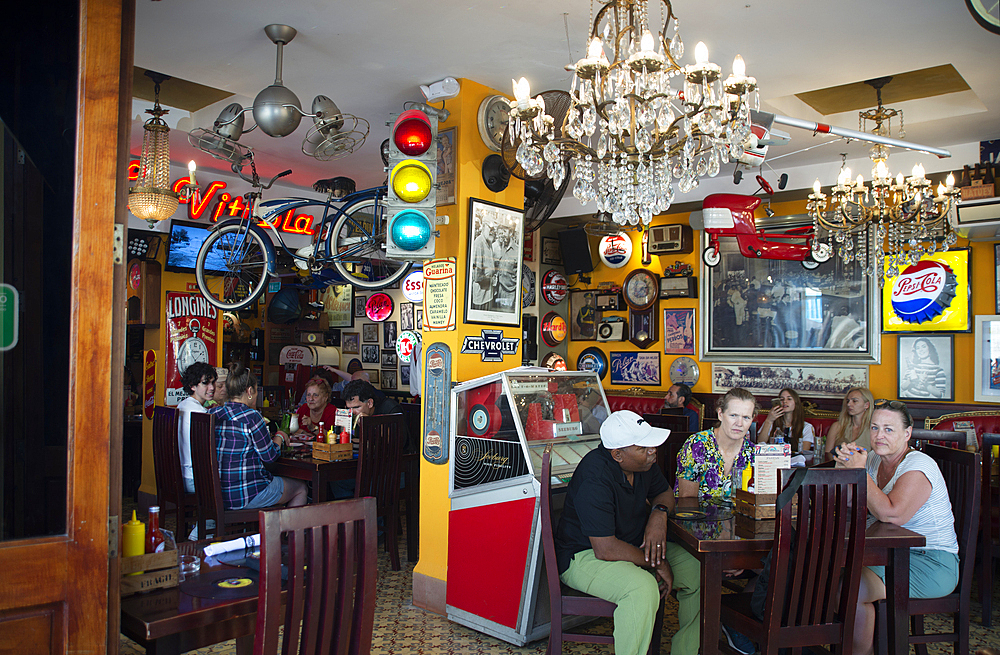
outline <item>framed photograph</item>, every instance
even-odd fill
[[[897,397],[902,400],[935,400],[954,401],[954,335],[931,335],[916,336],[898,336],[897,376],[898,384]]]
[[[688,309],[663,309],[663,337],[665,354],[678,354],[695,355],[695,311],[692,307]]]
[[[380,388],[388,390],[397,390],[397,374],[395,370],[382,370],[381,383]]]
[[[525,262],[533,262],[535,258],[534,252],[535,236],[536,232],[532,231],[524,235],[523,256]]]
[[[383,329],[383,347],[388,348],[395,348],[395,344],[397,336],[397,321],[386,321],[382,323]]]
[[[354,326],[354,313],[355,309],[354,286],[349,284],[329,285],[322,294],[323,307],[328,316],[328,328],[348,328]]]
[[[356,294],[354,302],[354,318],[364,318],[366,315],[365,311],[365,307],[367,300],[367,296],[357,296]]]
[[[361,356],[362,355],[362,364],[379,364],[380,360],[380,349],[378,345],[366,344],[362,346]]]
[[[410,365],[403,365],[399,370],[399,383],[401,388],[408,388],[410,383]]]
[[[342,334],[342,354],[360,354],[360,333],[354,332],[348,332]]]
[[[784,388],[793,388],[803,395],[834,398],[842,398],[848,389],[855,387],[868,387],[868,366],[848,367],[838,367],[779,365],[737,365],[712,363],[712,393],[724,393],[733,387],[742,387],[755,394],[776,395]]]
[[[597,332],[596,328],[602,318],[602,312],[596,308],[596,290],[572,290],[570,294],[570,316],[572,320],[570,328],[570,339],[575,340],[586,340],[595,341],[597,337]]]
[[[469,244],[466,287],[465,323],[519,326],[521,313],[521,286],[523,243],[523,211],[477,199],[471,198],[469,202]]]
[[[991,403],[1000,403],[1000,315],[981,315],[975,317],[975,329],[974,396],[976,402]]]
[[[394,349],[383,349],[381,352],[381,369],[396,369],[398,366],[398,355]]]
[[[362,325],[362,341],[365,343],[378,343],[379,341],[378,324],[370,323],[366,323]]]
[[[735,238],[723,237],[720,241],[720,263],[712,268],[703,263],[699,298],[699,338],[702,361],[835,365],[866,365],[880,362],[881,333],[878,285],[873,273],[866,276],[861,265],[846,265],[836,256],[812,270],[806,270],[799,261],[747,258],[741,254]],[[788,217],[772,226],[787,229],[803,224],[804,216]],[[707,236],[703,241],[703,249],[708,247]]]
[[[416,330],[421,331],[423,330],[423,309],[415,309],[415,322]]]
[[[610,356],[610,365],[611,385],[621,385],[660,386],[660,354],[656,352],[619,352],[611,351]]]
[[[324,331],[324,345],[328,346],[337,347],[341,347],[341,341],[342,333],[340,329],[332,329]]]
[[[950,250],[923,255],[916,266],[901,266],[900,274],[894,278],[887,278],[881,294],[882,333],[968,333],[972,331],[971,292],[971,248],[950,248]],[[891,266],[887,259],[886,267]]]
[[[371,370],[365,369],[365,371],[368,375],[368,380],[371,384],[377,388],[379,384],[380,378],[380,370]]]
[[[400,330],[414,330],[414,303],[400,303],[399,308],[400,313],[399,320],[399,326]]]
[[[439,186],[436,196],[436,204],[439,206],[451,204],[455,204],[456,200],[455,190],[456,186],[456,168],[455,164],[456,142],[456,129],[453,127],[448,129],[439,131],[437,137],[437,182]]]
[[[560,241],[556,238],[542,237],[542,243],[541,264],[563,266],[561,254]]]

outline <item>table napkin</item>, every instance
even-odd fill
[[[260,541],[260,533],[249,536],[239,538],[224,542],[209,544],[204,549],[204,553],[207,558],[221,553],[242,549],[259,547]]]

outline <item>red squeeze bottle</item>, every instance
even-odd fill
[[[163,551],[165,546],[165,538],[159,526],[159,514],[160,508],[152,505],[149,509],[149,528],[146,535],[145,548],[146,553],[154,553]]]
[[[323,443],[325,436],[324,427],[324,423],[319,421],[319,427],[316,440]]]
[[[346,429],[342,429],[342,430],[339,436],[339,444],[346,444],[350,443],[350,436]]]

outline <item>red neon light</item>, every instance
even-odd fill
[[[139,160],[131,160],[128,166],[128,181],[136,181],[138,180],[140,165]]]
[[[220,195],[220,199],[215,208],[212,214],[211,219],[212,222],[217,222],[220,216],[224,210],[231,197],[229,193],[224,192]]]
[[[171,190],[175,193],[180,195],[182,190],[186,185],[190,184],[190,179],[187,177],[183,177],[176,180],[173,184]],[[179,204],[188,204],[190,199],[181,195],[179,198]]]
[[[191,220],[197,220],[201,218],[209,204],[210,201],[217,191],[226,188],[226,183],[221,181],[213,181],[204,192],[199,203],[196,196],[193,196],[194,202],[190,203],[188,207],[188,213]]]
[[[234,217],[243,213],[247,208],[241,196],[235,196],[227,205],[227,213],[230,217]]]
[[[309,215],[300,214],[292,218],[289,212],[280,228],[283,232],[297,234],[310,235],[314,235],[315,231],[311,227],[315,217]]]

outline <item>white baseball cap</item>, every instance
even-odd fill
[[[636,445],[644,447],[657,447],[666,441],[670,433],[669,429],[652,427],[642,416],[628,410],[621,410],[613,413],[602,423],[600,430],[602,443],[608,450]]]

